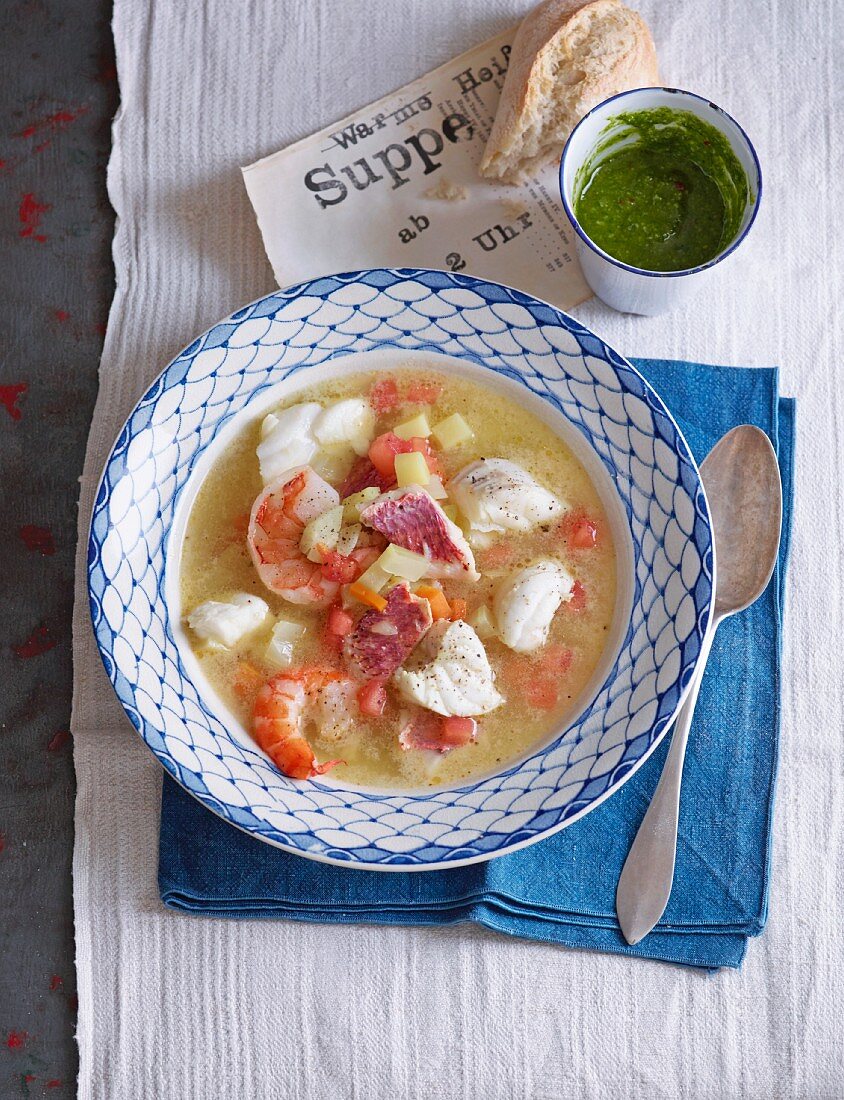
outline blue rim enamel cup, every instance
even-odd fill
[[[591,110],[573,129],[564,148],[560,165],[559,181],[563,206],[576,234],[576,249],[584,276],[594,292],[604,303],[621,312],[654,315],[670,311],[689,299],[712,275],[714,269],[735,252],[746,237],[757,216],[762,192],[761,169],[755,149],[744,130],[727,112],[701,96],[678,89],[654,87],[630,90],[609,98]],[[612,119],[620,113],[661,107],[690,111],[719,130],[729,142],[747,176],[749,197],[737,234],[717,255],[705,264],[679,271],[657,272],[634,267],[617,259],[602,249],[583,231],[574,214],[578,170],[590,157],[598,142],[612,126]]]

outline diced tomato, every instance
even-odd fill
[[[434,452],[432,448],[429,440],[423,437],[412,437],[409,441],[411,450],[421,453],[426,459],[427,464],[431,473],[439,475],[441,472],[437,456]]]
[[[558,686],[555,681],[542,675],[528,683],[525,688],[525,697],[527,702],[540,709],[549,710],[556,705],[558,698]]]
[[[349,633],[353,630],[355,621],[352,615],[340,606],[335,604],[330,608],[328,613],[327,628],[329,632],[338,636],[342,637]]]
[[[540,654],[536,663],[537,670],[543,675],[548,675],[556,677],[563,675],[569,670],[572,664],[574,655],[571,649],[563,645],[548,645]]]
[[[459,598],[455,598],[450,601],[450,613],[449,618],[452,620],[465,619],[467,614],[467,603],[465,599]]]
[[[321,570],[323,577],[327,580],[345,584],[353,582],[360,573],[359,565],[355,558],[350,555],[344,555],[320,546],[320,554],[322,558]]]
[[[417,380],[410,383],[407,392],[407,400],[412,403],[429,404],[434,404],[440,397],[443,391],[443,386],[438,383]]]
[[[253,699],[264,682],[264,677],[255,666],[247,662],[239,662],[233,683],[233,690],[242,701],[247,702]]]
[[[369,447],[369,458],[380,475],[391,480],[395,480],[395,456],[400,453],[405,453],[410,450],[409,441],[402,440],[392,432],[388,431],[377,437]]]
[[[577,550],[593,549],[597,544],[599,532],[597,523],[582,511],[568,514],[561,522],[558,528],[558,533],[566,542],[569,548]]]
[[[477,723],[473,717],[442,717],[441,728],[442,746],[454,747],[466,744],[475,738]]]
[[[512,543],[503,538],[491,546],[479,552],[478,558],[481,565],[482,571],[498,569],[510,564],[515,554],[515,548]]]
[[[377,437],[369,447],[369,458],[379,475],[391,482],[395,482],[395,458],[397,454],[408,453],[415,451],[421,453],[425,458],[430,471],[439,474],[439,465],[428,440],[422,437],[413,437],[406,441],[389,431]]]
[[[399,393],[396,381],[391,378],[383,378],[375,382],[371,388],[369,398],[371,406],[377,414],[382,415],[395,409],[399,403]]]
[[[363,715],[371,717],[377,717],[383,714],[387,701],[387,694],[384,681],[376,679],[365,683],[357,692],[357,698],[360,710]]]
[[[575,581],[572,590],[572,594],[571,599],[563,606],[575,612],[585,609],[587,603],[586,592],[580,581]]]

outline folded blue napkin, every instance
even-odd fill
[[[769,589],[749,610],[727,621],[718,632],[699,697],[685,765],[674,888],[663,919],[649,936],[632,948],[622,939],[615,916],[615,891],[622,865],[660,775],[668,739],[616,795],[568,828],[517,853],[482,864],[436,872],[391,874],[332,867],[274,849],[226,824],[165,776],[161,812],[159,886],[164,905],[195,914],[247,918],[284,918],[317,922],[440,925],[471,921],[508,934],[564,945],[642,956],[705,968],[741,965],[748,937],[760,934],[767,918],[772,807],[777,769],[780,710],[780,649],[784,581],[791,521],[794,401],[779,398],[777,370],[729,368],[656,360],[638,360],[636,365],[658,390],[675,417],[699,462],[723,433],[739,423],[752,422],[766,431],[777,449],[784,487],[783,537],[778,566]]]

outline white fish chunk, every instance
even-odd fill
[[[375,413],[368,401],[362,398],[348,398],[337,402],[324,409],[318,414],[313,423],[313,434],[320,447],[333,447],[345,444],[352,447],[358,457],[366,454],[374,435],[376,419]]]
[[[447,485],[452,499],[469,522],[473,531],[483,533],[499,533],[509,530],[526,531],[536,525],[558,519],[567,509],[566,504],[536,481],[530,474],[517,464],[503,458],[484,458],[471,463],[456,474]]]
[[[265,419],[262,425],[262,438],[256,450],[262,478],[265,485],[277,479],[291,469],[307,465],[316,453],[318,445],[313,432],[314,422],[323,409],[318,403],[309,402],[297,404],[270,414]]]
[[[545,558],[512,573],[500,583],[493,597],[493,609],[499,637],[505,645],[517,652],[530,652],[545,644],[552,620],[562,602],[571,599],[574,579],[558,561]]]
[[[426,575],[435,578],[460,578],[474,582],[479,579],[472,551],[460,528],[450,520],[436,500],[425,490],[418,486],[408,486],[384,493],[360,511],[362,521],[385,536],[390,543],[422,555],[428,559],[430,565]]]
[[[408,667],[399,668],[393,675],[393,681],[404,699],[447,717],[452,716],[468,717],[488,713],[502,704],[505,700],[495,687],[494,676],[481,641],[468,623],[461,621],[438,620],[428,631],[411,656]]]
[[[259,597],[243,593],[237,593],[227,601],[206,601],[194,609],[187,617],[188,626],[197,636],[213,645],[230,648],[247,635],[255,631],[263,622],[269,610],[267,603]]]

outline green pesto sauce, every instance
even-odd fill
[[[574,214],[585,234],[606,253],[631,266],[652,271],[678,271],[708,263],[736,238],[750,197],[747,176],[727,139],[714,127],[688,111],[664,107],[620,114],[609,120],[596,147],[576,175],[574,189]]]

